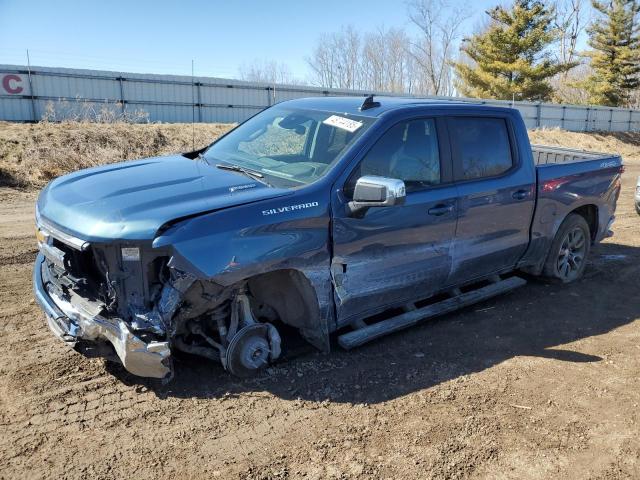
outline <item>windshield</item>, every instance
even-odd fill
[[[292,109],[281,107],[272,107],[258,114],[239,126],[206,150],[203,155],[206,161],[212,165],[233,165],[262,174],[269,183],[281,187],[294,187],[308,184],[324,176],[336,162],[349,145],[369,127],[373,119],[365,117],[312,110]]]

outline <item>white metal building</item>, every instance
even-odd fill
[[[82,112],[110,109],[115,113],[145,112],[145,118],[152,122],[240,122],[273,103],[295,98],[329,95],[363,96],[371,92],[317,88],[302,86],[260,84],[220,78],[146,74],[60,68],[0,65],[0,120],[13,121],[40,121],[47,111],[54,111],[56,119],[78,116]],[[529,102],[520,102],[436,97],[442,99],[515,107],[522,113],[528,128],[545,127],[557,127],[574,131],[625,131],[640,130],[640,111],[605,107],[591,107]]]

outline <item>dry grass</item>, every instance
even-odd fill
[[[105,124],[101,123],[76,122],[25,124],[0,122],[0,184],[25,188],[37,188],[57,176],[79,169],[102,164],[192,150],[192,126],[188,124],[135,124],[119,122]],[[532,142],[537,143],[621,154],[627,161],[640,160],[640,132],[630,133],[582,133],[568,132],[557,129],[542,129],[529,132]],[[232,126],[227,124],[195,124],[195,147],[199,148],[208,144]]]
[[[620,154],[627,161],[636,160],[640,160],[640,132],[595,132],[585,133],[564,131],[559,129],[541,129],[528,132],[532,143],[545,145],[566,147],[599,152]]]
[[[42,186],[53,178],[72,171],[88,167],[125,160],[193,150],[192,126],[188,124],[135,124],[120,122],[107,124],[83,122],[76,122],[25,124],[0,122],[0,184],[25,188]],[[232,126],[227,124],[195,124],[195,148],[202,148],[228,130]]]

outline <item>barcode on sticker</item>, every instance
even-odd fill
[[[355,132],[359,128],[364,124],[362,122],[343,117],[336,115],[332,115],[323,121],[324,124],[345,130],[351,133]]]

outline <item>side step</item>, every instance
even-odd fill
[[[357,347],[391,333],[413,326],[424,320],[440,315],[445,314],[525,285],[527,281],[519,277],[511,277],[485,286],[421,308],[404,313],[399,315],[358,329],[341,335],[337,338],[340,346],[348,350]]]

